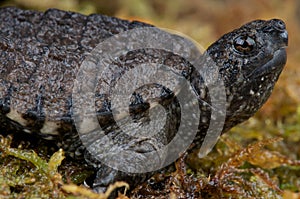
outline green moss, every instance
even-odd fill
[[[124,187],[129,188],[127,184],[122,182],[118,182],[110,187],[106,193],[102,194],[96,194],[87,188],[78,186],[70,182],[69,184],[65,184],[62,179],[62,175],[59,173],[58,168],[61,164],[64,158],[64,153],[61,149],[53,154],[48,161],[40,157],[32,150],[24,149],[20,146],[19,148],[14,148],[10,147],[12,140],[12,136],[4,137],[0,135],[0,150],[1,154],[0,167],[0,198],[26,198],[30,199],[37,198],[88,198],[106,199],[113,190],[119,187]],[[81,178],[85,176],[85,174],[81,174]],[[80,178],[77,174],[75,179]],[[64,173],[65,169],[60,171]]]

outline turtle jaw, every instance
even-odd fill
[[[286,63],[287,59],[286,47],[283,47],[275,51],[272,59],[262,66],[253,71],[249,76],[249,78],[256,78],[270,74],[276,74],[281,72],[283,68]]]
[[[269,74],[274,73],[279,75],[285,65],[287,61],[287,56],[286,49],[288,45],[288,33],[286,29],[284,29],[280,31],[279,36],[277,40],[278,43],[277,46],[278,49],[274,52],[273,57],[272,59],[262,66],[253,71],[254,77],[255,78],[258,76],[266,75]]]

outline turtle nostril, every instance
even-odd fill
[[[263,31],[266,32],[274,32],[272,31],[278,32],[276,31],[280,32],[284,32],[286,31],[286,27],[285,22],[279,19],[272,19],[268,21],[266,21],[266,25],[267,24],[263,29]]]
[[[278,19],[274,19],[272,20],[273,24],[272,22],[274,28],[279,31],[285,31],[286,30],[286,26],[284,22],[282,20]]]

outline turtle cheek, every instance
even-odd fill
[[[258,76],[261,71],[263,66],[273,59],[273,51],[271,47],[269,48],[270,47],[262,49],[258,53],[258,54],[252,57],[248,58],[243,58],[243,64],[241,65],[242,67],[241,69],[244,77],[248,79],[252,79],[257,76]]]

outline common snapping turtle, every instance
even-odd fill
[[[74,83],[81,65],[95,47],[106,39],[119,33],[143,27],[152,27],[151,25],[135,21],[128,21],[96,14],[87,16],[76,13],[50,9],[45,12],[29,11],[10,7],[0,9],[1,22],[0,27],[0,111],[1,132],[16,134],[20,133],[55,141],[58,147],[62,148],[76,161],[84,157],[85,161],[95,168],[96,173],[92,188],[97,189],[106,186],[115,180],[125,180],[134,186],[148,177],[152,173],[142,174],[128,173],[112,169],[101,162],[95,155],[103,155],[102,149],[96,148],[94,153],[86,149],[81,140],[76,129],[73,116],[73,93]],[[267,100],[286,62],[286,53],[285,48],[288,42],[288,36],[284,22],[278,19],[269,20],[255,20],[223,36],[209,47],[204,54],[214,62],[218,71],[216,79],[224,81],[226,101],[225,105],[226,113],[222,133],[252,116]],[[139,87],[132,93],[128,107],[133,123],[126,134],[114,119],[110,95],[100,86],[96,87],[94,95],[97,119],[105,135],[109,136],[115,145],[130,149],[142,156],[147,152],[152,151],[171,142],[180,126],[181,109],[185,106],[179,103],[177,92],[158,84],[153,84]],[[213,108],[209,90],[203,78],[189,61],[175,53],[160,49],[145,48],[132,51],[115,59],[105,81],[99,78],[99,85],[104,83],[111,87],[115,87],[117,80],[133,68],[139,67],[142,63],[150,63],[167,65],[169,70],[189,82],[197,99],[198,107],[200,111],[198,128],[194,142],[194,148],[199,148],[203,142],[210,124]],[[164,127],[154,137],[140,139],[136,138],[134,129],[147,125],[151,119],[149,112],[153,103],[160,104],[165,110],[167,115]],[[199,60],[202,71],[208,70],[211,62],[204,58]],[[128,162],[135,161],[130,157],[120,157],[120,161]],[[92,144],[99,140],[88,140]]]

